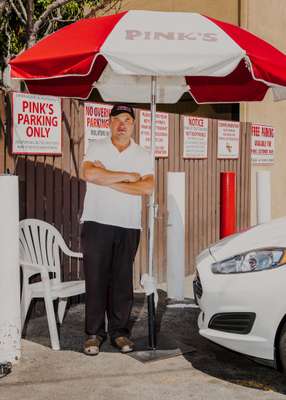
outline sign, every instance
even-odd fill
[[[217,155],[218,159],[235,159],[239,158],[239,147],[240,127],[240,123],[232,121],[226,121],[218,120],[218,153]]]
[[[85,102],[84,105],[84,121],[85,143],[85,155],[90,142],[95,140],[102,139],[110,135],[109,122],[109,118],[110,112],[112,108],[112,105],[108,105],[99,103],[95,103]]]
[[[168,140],[169,122],[169,118],[167,113],[156,112],[156,116],[155,137],[155,157],[168,157]],[[146,149],[150,151],[151,145],[151,113],[148,111],[140,110],[140,120],[139,124],[140,140],[140,145]]]
[[[13,118],[12,141],[12,154],[19,154],[52,155],[61,155],[62,150],[61,119],[61,99],[56,97],[35,95],[22,93],[13,93]]]
[[[257,164],[274,164],[274,147],[275,129],[270,126],[258,124],[252,124],[251,129],[251,159],[252,163]]]
[[[204,118],[189,116],[184,116],[183,122],[184,136],[184,147],[183,158],[189,158],[202,159],[207,158],[208,142],[208,119]]]

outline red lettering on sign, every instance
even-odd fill
[[[51,128],[45,127],[36,127],[28,126],[26,130],[26,135],[29,137],[34,137],[47,138],[49,137],[50,129]]]
[[[43,102],[39,102],[24,100],[22,103],[22,111],[36,114],[50,114],[50,115],[54,113],[54,108],[53,104]]]
[[[189,118],[189,124],[193,126],[197,126],[202,127],[204,126],[204,120],[202,118],[190,117]]]

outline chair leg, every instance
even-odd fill
[[[58,309],[58,317],[60,324],[62,324],[64,316],[67,303],[67,298],[59,298]]]
[[[49,329],[51,344],[51,346],[53,350],[60,350],[60,346],[58,333],[56,320],[55,315],[54,306],[52,298],[50,297],[45,296],[44,298],[47,315]]]
[[[21,330],[23,330],[26,317],[30,306],[31,300],[31,293],[23,287],[23,289],[21,299]]]

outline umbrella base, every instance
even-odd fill
[[[148,337],[144,337],[134,340],[135,344],[135,348],[133,352],[128,354],[131,357],[143,363],[152,362],[164,359],[172,358],[177,356],[195,351],[195,348],[180,341],[169,337],[164,335],[158,335],[157,340],[157,344],[156,349],[150,349],[148,342]]]

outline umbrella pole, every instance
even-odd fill
[[[156,193],[154,189],[153,194],[149,196],[148,212],[149,210],[148,229],[148,268],[147,283],[148,289],[146,286],[148,311],[148,337],[138,338],[136,342],[136,347],[134,352],[129,355],[137,360],[145,363],[146,362],[173,357],[194,351],[194,348],[187,344],[179,342],[172,337],[169,337],[162,334],[157,335],[156,326],[156,318],[155,297],[156,290],[155,281],[153,275],[155,271],[154,264],[154,226],[157,215],[158,206],[156,203]],[[151,78],[151,150],[154,176],[155,174],[155,133],[156,109],[157,77],[153,76]]]
[[[155,190],[149,198],[149,239],[148,243],[149,247],[148,252],[148,273],[151,280],[153,276],[154,264],[154,227],[157,210],[158,207],[155,201]],[[154,176],[155,174],[155,133],[156,111],[156,97],[157,79],[154,75],[151,78],[151,150],[153,166]],[[149,340],[149,347],[155,351],[157,343],[156,332],[156,319],[155,308],[154,293],[147,296],[148,310],[148,318]]]

